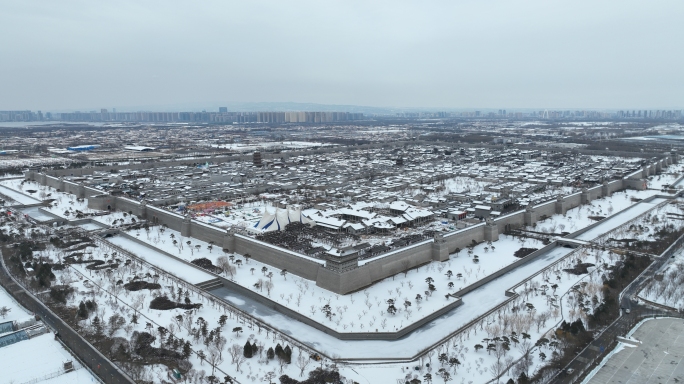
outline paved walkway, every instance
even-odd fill
[[[667,318],[645,321],[634,333],[632,337],[643,343],[636,347],[625,346],[611,357],[586,384],[603,384],[612,383],[629,384],[652,383],[684,383],[684,320]]]

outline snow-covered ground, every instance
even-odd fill
[[[473,178],[460,176],[455,177],[451,178],[444,181],[445,193],[462,193],[466,192],[471,193],[477,193],[482,192],[487,185],[491,184],[491,182],[478,181]]]
[[[64,218],[68,220],[74,220],[78,218],[78,212],[85,214],[102,213],[100,211],[94,210],[87,207],[88,199],[77,199],[75,195],[64,192],[59,192],[54,188],[47,186],[43,186],[36,182],[27,181],[22,184],[23,179],[0,180],[0,193],[6,190],[10,193],[17,194],[19,199],[23,195],[25,200],[20,200],[20,204],[34,204],[44,200],[53,200],[49,207],[34,207],[21,210],[31,217],[39,221],[49,220],[55,217]],[[121,211],[114,211],[101,216],[92,216],[91,219],[106,226],[118,227],[124,224],[131,224],[135,220],[139,220],[139,218]],[[31,195],[35,197],[35,199],[28,196],[28,189],[37,191]],[[41,209],[46,211],[55,216],[50,216],[39,210]],[[94,225],[86,225],[86,228],[94,229]]]
[[[565,215],[556,214],[544,220],[538,221],[535,227],[529,226],[525,229],[543,232],[557,233],[564,232],[574,232],[587,227],[597,222],[589,217],[596,216],[606,217],[615,214],[637,203],[631,199],[643,199],[655,195],[659,191],[649,190],[638,191],[632,190],[625,190],[613,194],[609,197],[605,197],[593,200],[588,204],[581,205],[567,211]]]
[[[40,383],[57,384],[66,384],[99,382],[89,371],[81,366],[68,351],[52,338],[52,334],[48,333],[0,349],[0,367],[3,383],[23,383],[38,379]],[[73,361],[77,370],[54,377],[50,376],[63,372],[63,364],[67,361]]]
[[[429,371],[424,364],[431,361],[433,378],[440,365],[435,355],[442,353],[458,357],[461,365],[456,368],[456,376],[466,382],[481,383],[491,379],[496,360],[495,355],[473,349],[485,337],[525,332],[529,333],[532,344],[556,326],[563,313],[565,320],[572,321],[584,314],[579,309],[579,300],[560,297],[581,280],[589,282],[581,288],[588,297],[600,293],[600,273],[592,273],[591,277],[571,275],[561,270],[570,267],[579,259],[599,264],[615,262],[615,257],[597,250],[589,251],[579,250],[546,273],[541,274],[517,289],[519,297],[491,316],[450,340],[442,340],[445,336],[492,308],[509,300],[504,294],[505,290],[568,254],[571,249],[558,247],[544,255],[463,296],[463,305],[398,341],[342,341],[273,311],[225,288],[212,292],[306,346],[329,356],[343,358],[410,358],[436,343],[442,343],[432,355],[410,364],[339,364],[342,375],[359,382],[378,383],[402,379],[409,373],[423,375]],[[515,260],[509,255],[520,246],[513,238],[502,236],[493,246],[482,244],[475,248],[473,255],[479,255],[480,263],[475,265],[466,250],[451,256],[449,262],[431,264],[382,282],[393,285],[376,292],[381,302],[396,294],[401,312],[393,316],[402,319],[406,312],[400,300],[406,295],[412,302],[411,308],[418,311],[413,295],[426,290],[425,273],[434,279],[438,295],[428,298],[428,302],[445,300],[442,293],[448,292],[446,270],[452,270],[454,284],[469,278],[481,277]],[[86,298],[98,298],[103,318],[119,312],[129,321],[133,310],[121,303],[140,308],[146,318],[127,329],[118,330],[115,335],[127,338],[132,330],[143,331],[145,322],[174,329],[177,336],[189,340],[194,339],[186,328],[171,327],[175,315],[188,316],[184,310],[157,311],[149,309],[149,301],[160,293],[128,292],[115,284],[115,279],[133,275],[126,267],[109,275],[85,270],[85,265],[72,265],[66,272],[56,271],[58,281],[72,281],[78,292],[68,303],[73,306]],[[241,347],[248,338],[268,348],[279,342],[284,345],[292,343],[280,340],[279,334],[269,333],[245,320],[239,320],[226,308],[190,292],[191,301],[205,304],[192,318],[202,317],[209,322],[211,328],[216,326],[221,313],[231,314],[223,331],[228,346],[235,344]],[[299,348],[294,348],[293,363],[280,369],[275,362],[260,358],[248,359],[238,370],[226,352],[219,366],[223,371],[236,376],[243,383],[263,379],[266,372],[273,371],[299,378],[296,360]],[[173,235],[185,245],[181,251],[172,244],[170,229],[161,234],[156,227],[150,230],[149,237],[146,231],[132,232],[134,236],[186,259],[205,257],[214,260],[223,254],[218,248],[209,253],[205,243]],[[285,283],[296,279],[291,275],[282,276],[274,269],[272,298],[283,300],[300,292]],[[250,282],[259,278],[267,280],[254,260],[247,262],[238,254],[243,263],[236,267],[235,279],[245,277]],[[342,312],[349,324],[359,315],[370,322],[370,312],[364,315],[366,293],[355,293],[354,305]],[[550,359],[555,348],[547,345],[533,350],[528,373],[544,363],[538,355],[541,351]],[[133,242],[122,246],[146,258],[151,254],[151,249]],[[160,284],[168,297],[179,285],[162,274]],[[196,369],[209,374],[211,368],[193,355],[190,359]],[[158,253],[153,261],[163,271],[168,265],[169,257]],[[147,377],[164,376],[165,368],[157,366],[146,373]],[[105,253],[112,253],[111,249],[85,249],[99,259]],[[209,350],[200,340],[192,341],[194,350]],[[512,347],[509,355],[514,361],[523,355],[518,349]],[[117,296],[118,301],[113,301],[97,285]],[[229,331],[238,326],[244,327],[244,334],[236,334]],[[375,288],[370,288],[368,300],[375,300]],[[456,278],[457,268],[465,269],[461,279]],[[319,308],[325,305],[322,299],[314,298]],[[334,297],[330,305],[335,309],[335,301],[345,299]],[[137,269],[136,274],[143,275],[147,268]],[[527,240],[526,247],[540,246]],[[306,294],[312,292],[315,284],[311,283]],[[316,367],[312,361],[305,371]],[[191,241],[192,253],[185,241]],[[540,294],[543,284],[547,294]],[[360,328],[361,320],[357,319],[356,328]],[[600,272],[597,268],[591,267],[589,271]],[[421,366],[419,371],[411,370],[415,366]],[[535,309],[528,310],[527,302]],[[485,245],[491,249],[484,253]],[[423,298],[422,307],[428,303]]]
[[[681,177],[684,172],[684,162],[679,164],[675,164],[668,166],[662,174],[650,177],[648,183],[648,187],[651,188],[658,189],[662,188],[666,185],[672,185],[677,179]]]
[[[559,247],[515,272],[506,275],[464,297],[465,305],[399,341],[342,341],[264,308],[259,308],[236,295],[227,292],[229,300],[303,343],[330,356],[357,358],[400,357],[414,355],[430,344],[436,342],[469,320],[468,316],[488,309],[507,300],[504,290],[520,282],[523,276],[533,273],[563,256],[571,250]],[[507,325],[498,322],[496,314],[452,340],[447,340],[436,351],[459,357],[461,364],[457,369],[457,376],[478,383],[491,380],[495,355],[473,349],[483,338],[524,332],[529,333],[532,344],[560,321],[560,312],[548,298],[553,297],[557,306],[566,302],[553,295],[564,293],[584,277],[564,273],[561,269],[570,267],[577,257],[587,259],[590,254],[576,255],[557,265],[547,273],[541,274],[517,290],[521,297],[508,304],[502,318]],[[111,274],[95,273],[86,270],[84,265],[74,264],[64,271],[56,271],[58,281],[72,281],[77,293],[69,300],[69,305],[76,305],[83,299],[97,298],[99,305],[97,313],[105,319],[117,312],[129,320],[133,312],[132,307],[139,308],[144,317],[135,324],[127,323],[130,327],[117,330],[114,336],[129,337],[133,330],[144,331],[146,321],[173,330],[176,336],[189,340],[193,339],[185,326],[178,327],[173,319],[176,315],[189,316],[183,309],[161,311],[149,309],[149,303],[158,293],[149,294],[145,291],[129,292],[114,284],[120,275],[129,276],[134,272],[140,276],[147,271],[147,267],[121,270]],[[238,319],[219,305],[215,305],[191,292],[190,301],[204,303],[203,307],[193,314],[191,319],[204,318],[212,330],[217,324],[218,318],[223,312],[230,315],[222,333],[228,346],[235,344],[241,347],[249,339],[267,348],[278,343],[291,345],[278,336]],[[265,372],[273,371],[300,378],[296,360],[300,348],[294,348],[293,363],[280,369],[276,363],[262,358],[252,358],[243,363],[238,371],[225,351],[224,362],[217,364],[223,371],[236,376],[242,383],[263,379]],[[359,382],[381,383],[405,377],[407,364],[376,365],[368,363],[348,366],[344,364],[339,365],[342,375]],[[435,353],[409,365],[420,366],[420,371],[409,372],[422,376],[430,370],[434,376],[440,366]],[[170,297],[179,285],[162,272],[159,281],[165,294]],[[194,355],[189,358],[196,370],[204,370],[207,375],[212,369]],[[112,249],[86,248],[87,255],[90,251],[97,260],[105,253],[111,253]],[[194,350],[209,351],[200,339],[192,342]],[[164,369],[158,367],[145,373],[150,377],[161,375]],[[512,347],[509,355],[515,360],[523,354]],[[533,358],[529,374],[542,362],[539,358]],[[549,345],[538,349],[550,357],[553,350]],[[599,274],[583,289],[592,293],[594,280],[601,278]],[[513,312],[512,307],[529,308],[528,303],[535,309]],[[243,327],[243,334],[237,334],[229,331],[238,326]],[[538,289],[547,284],[547,295],[541,295]],[[304,371],[312,370],[317,365],[311,361]],[[433,369],[428,369],[424,364],[432,360]],[[362,307],[357,305],[350,311],[360,311]],[[574,313],[569,306],[563,313]],[[107,292],[118,298],[112,301]],[[252,260],[242,268],[253,264]],[[305,358],[311,352],[304,351]],[[603,258],[602,254],[594,257]]]
[[[548,253],[497,279],[463,296],[463,305],[396,342],[384,341],[339,340],[280,314],[226,288],[212,292],[224,297],[238,307],[246,311],[305,343],[317,347],[324,353],[345,359],[366,358],[406,358],[414,355],[492,308],[506,301],[505,290],[517,284],[525,278],[569,253],[570,249],[558,247]],[[362,311],[364,307],[360,301],[351,310]],[[445,300],[440,295],[429,300]],[[410,272],[405,280],[409,282],[412,276]]]
[[[148,247],[140,244],[130,239],[120,236],[115,236],[106,240],[112,243],[119,246],[128,251],[133,253],[151,264],[156,265],[168,272],[185,280],[192,284],[196,284],[211,280],[215,278],[210,274],[194,268],[190,267],[185,264],[170,257],[158,251],[153,247]]]
[[[649,285],[644,288],[638,295],[647,300],[660,304],[678,309],[684,309],[684,247],[673,254],[674,258],[669,261],[659,273],[663,274],[662,282],[655,279],[651,280]]]
[[[653,237],[661,230],[666,229],[670,231],[675,230],[679,230],[684,224],[684,216],[682,216],[682,208],[680,199],[675,199],[669,203],[660,205],[653,209],[622,224],[618,227],[600,237],[598,242],[605,241],[609,238],[618,240],[623,239],[642,241],[652,241],[657,240]]]
[[[263,201],[256,201],[254,202],[249,202],[239,207],[235,206],[231,207],[224,212],[217,212],[210,214],[198,214],[194,216],[195,220],[210,224],[222,228],[227,228],[232,226],[243,227],[252,227],[260,221],[264,214],[264,210],[268,209],[271,213],[275,211],[275,207],[267,207]]]
[[[472,254],[466,251],[450,255],[450,260],[444,263],[434,262],[410,271],[405,275],[401,274],[382,280],[360,293],[345,295],[339,295],[316,286],[316,282],[292,275],[281,276],[280,271],[253,259],[247,263],[242,255],[230,253],[235,260],[235,273],[224,275],[239,284],[339,332],[397,331],[430,314],[452,303],[453,299],[444,299],[444,295],[454,293],[518,260],[513,254],[521,245],[516,238],[505,235],[492,244],[482,243],[475,247]],[[208,243],[196,239],[184,238],[177,231],[166,229],[162,235],[158,227],[150,229],[149,238],[145,231],[130,231],[129,234],[149,244],[149,249],[119,235],[108,240],[144,258],[151,263],[162,266],[168,271],[194,283],[211,279],[207,278],[201,280],[189,275],[191,271],[184,265],[154,250],[155,247],[188,261],[200,258],[207,258],[217,265],[217,258],[227,256],[217,248],[210,250]],[[434,280],[432,284],[437,288],[432,298],[425,293],[428,289],[427,278]],[[524,245],[529,248],[543,248],[541,241],[530,239]],[[392,300],[398,312],[394,315],[387,314],[388,300]],[[273,286],[269,291],[263,283],[260,289],[253,287],[260,282],[270,281]],[[326,304],[330,305],[333,315],[328,317],[321,308]],[[363,310],[350,314],[349,309],[363,305]],[[474,262],[476,255],[479,262]],[[272,278],[266,277],[271,272]]]
[[[0,348],[0,380],[4,383],[24,383],[35,379],[49,384],[76,383],[97,381],[87,369],[83,368],[77,360],[55,340],[52,333],[48,333],[39,336]],[[10,321],[23,319],[32,315],[12,299],[4,289],[0,286],[0,308],[5,307],[11,309],[4,318],[0,317],[0,323]],[[41,380],[46,376],[63,372],[63,362],[72,361],[77,370],[46,380]]]
[[[20,168],[24,169],[35,166],[65,165],[72,163],[73,161],[72,159],[57,157],[49,156],[51,157],[44,157],[36,156],[38,157],[27,158],[23,158],[9,159],[4,157],[0,159],[0,169],[11,168]]]
[[[463,296],[463,305],[398,341],[339,340],[273,311],[225,288],[214,293],[300,342],[329,356],[376,359],[381,357],[398,358],[411,357],[435,343],[442,342],[435,354],[413,363],[380,365],[370,364],[340,365],[341,374],[358,382],[383,383],[405,378],[408,373],[421,377],[429,370],[423,365],[430,360],[433,379],[439,366],[436,355],[445,351],[450,357],[458,357],[461,364],[453,370],[463,382],[481,383],[491,380],[497,357],[491,354],[473,349],[485,337],[529,333],[532,344],[544,335],[551,340],[550,332],[563,318],[569,322],[584,315],[577,293],[566,293],[581,280],[588,284],[581,285],[582,295],[589,297],[600,294],[602,267],[590,267],[591,274],[579,276],[562,271],[581,259],[599,265],[615,262],[618,256],[597,250],[578,249],[571,256],[516,290],[521,295],[501,310],[452,339],[444,341],[443,337],[490,309],[509,300],[504,294],[505,290],[568,254],[572,250],[558,247],[534,260]],[[480,278],[515,260],[509,255],[520,246],[511,238],[503,237],[493,244],[496,249],[485,252],[483,243],[474,250],[481,263],[475,264],[465,250],[445,263],[433,263],[386,280],[376,285],[389,284],[381,290],[370,287],[368,297],[364,292],[354,293],[355,301],[341,312],[349,327],[356,316],[362,315],[354,329],[367,321],[379,322],[381,317],[372,320],[370,312],[363,314],[367,301],[375,308],[385,307],[387,298],[397,297],[399,313],[391,317],[402,319],[407,312],[402,303],[405,297],[412,301],[413,316],[417,315],[418,304],[412,296],[425,291],[425,276],[433,277],[437,295],[421,301],[421,307],[432,301],[444,301],[443,293],[450,289],[444,284],[453,281],[457,290],[461,280]],[[200,340],[194,340],[187,328],[171,325],[175,316],[191,316],[190,324],[200,316],[209,322],[211,329],[217,325],[218,317],[230,310],[191,292],[191,301],[205,304],[200,310],[190,315],[183,310],[158,311],[149,309],[149,303],[158,292],[128,292],[115,284],[115,279],[135,273],[143,275],[147,268],[117,271],[111,274],[87,272],[84,265],[72,265],[66,272],[56,271],[57,278],[73,281],[78,293],[68,301],[72,306],[87,298],[97,297],[104,318],[118,312],[129,319],[133,311],[129,306],[139,307],[146,319],[116,332],[117,336],[128,337],[132,330],[144,331],[146,322],[176,330],[176,335],[192,341],[194,350],[209,350]],[[281,276],[278,271],[266,266],[275,275],[270,278],[263,275],[260,263],[235,255],[244,262],[240,266],[236,265],[235,280],[245,279],[245,285],[254,291],[253,283],[260,278],[265,281],[273,280],[272,299],[294,302],[298,293],[311,293],[319,315],[321,307],[328,302],[316,296],[312,281],[306,288],[302,280],[290,275]],[[185,247],[180,250],[172,244],[171,230],[159,235],[153,227],[149,235],[143,230],[131,234],[157,247],[187,260],[204,257],[214,261],[223,254],[217,246],[211,253],[204,242],[174,235]],[[273,371],[300,378],[295,359],[300,348],[294,348],[293,363],[280,369],[275,362],[260,358],[249,359],[238,368],[224,352],[225,361],[218,365],[223,371],[237,376],[242,383],[261,380],[266,372]],[[248,338],[268,348],[276,343],[287,344],[277,333],[270,333],[230,314],[223,333],[228,346],[235,344],[241,347]],[[543,352],[550,359],[556,348],[546,345],[534,350],[528,374],[543,363],[538,352]],[[161,273],[162,291],[170,297],[179,284]],[[149,248],[133,242],[121,246],[145,257],[153,253]],[[164,271],[171,258],[156,252],[151,261]],[[210,372],[211,368],[193,355],[190,359],[195,369]],[[516,347],[506,355],[514,361],[523,354]],[[112,249],[86,249],[98,258]],[[236,326],[244,327],[243,335],[230,332]],[[330,297],[330,306],[337,310],[335,301],[346,298]],[[512,372],[501,379],[504,383],[509,376],[518,377]],[[454,276],[450,279],[444,274],[451,269]],[[103,289],[118,299],[113,301]],[[313,369],[315,365],[311,363],[305,371]],[[335,321],[322,318],[329,325]],[[460,279],[455,276],[459,272],[464,274]],[[413,366],[420,366],[420,371],[414,371]],[[163,368],[155,367],[160,375]],[[526,247],[533,246],[529,239]],[[538,289],[546,290],[543,296]],[[179,262],[187,270],[192,269]]]
[[[0,185],[0,194],[4,195],[10,198],[20,204],[25,205],[35,204],[41,201],[32,197],[27,193],[21,193],[11,188],[9,188],[4,185]],[[0,182],[1,183],[9,183],[15,180],[9,180]]]
[[[663,198],[656,198],[648,202],[640,202],[632,207],[613,216],[605,220],[599,225],[576,237],[576,239],[585,241],[592,240],[603,234],[608,232],[613,229],[649,210],[654,208],[659,204],[668,200]]]

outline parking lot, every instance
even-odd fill
[[[680,383],[684,381],[684,365],[681,361],[684,357],[684,323],[682,319],[665,318],[646,321],[631,336],[642,343],[638,347],[623,345],[619,351],[612,355],[593,377],[584,383],[590,384],[602,384],[613,383],[628,384],[651,383]]]

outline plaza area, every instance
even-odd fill
[[[684,381],[684,365],[682,361],[684,357],[684,320],[672,318],[646,320],[634,330],[631,337],[641,342],[638,346],[631,346],[620,343],[616,350],[591,378],[585,381],[586,384],[606,384],[610,383],[635,384],[656,383],[660,384],[673,383],[680,383]]]

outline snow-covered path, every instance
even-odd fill
[[[625,210],[605,220],[601,224],[582,234],[576,237],[577,240],[583,240],[587,241],[592,240],[605,233],[606,233],[645,212],[653,208],[657,205],[667,200],[663,198],[656,198],[648,202],[640,202]]]
[[[130,239],[120,236],[114,236],[105,240],[109,242],[133,253],[139,257],[171,274],[180,278],[192,284],[196,284],[214,279],[214,276],[199,269],[191,267],[158,251],[152,247],[142,245]]]
[[[44,221],[51,220],[59,217],[57,216],[52,215],[45,213],[46,212],[40,210],[40,207],[33,207],[29,208],[24,208],[20,209],[20,211],[34,219],[38,221]]]
[[[534,260],[463,296],[463,305],[457,308],[399,340],[393,341],[363,340],[340,340],[316,329],[285,316],[266,306],[255,302],[225,287],[212,291],[215,296],[224,298],[239,308],[259,318],[288,335],[332,357],[337,356],[344,358],[366,358],[371,359],[388,358],[397,359],[410,358],[480,315],[506,300],[505,291],[543,268],[571,252],[569,248],[557,247]],[[441,300],[442,296],[436,296],[431,300]]]
[[[14,190],[1,185],[0,186],[0,193],[12,199],[18,203],[23,205],[27,205],[40,203],[40,200],[36,199]]]

